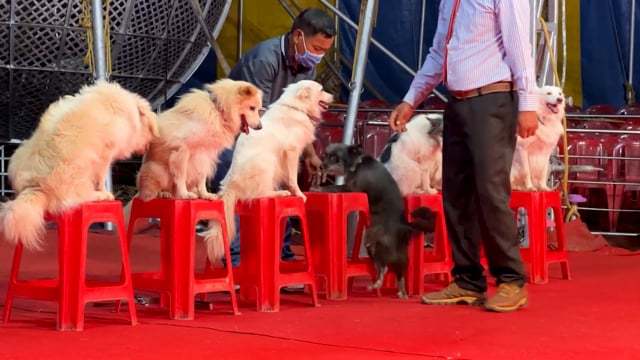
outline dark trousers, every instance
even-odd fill
[[[220,190],[220,183],[226,175],[230,167],[235,147],[235,143],[232,148],[223,151],[220,155],[216,173],[210,183],[211,192],[212,191],[216,193]],[[229,234],[231,243],[230,244],[230,251],[232,266],[238,266],[240,263],[240,236],[239,217],[235,215],[234,220],[236,223],[236,234]],[[295,259],[295,255],[290,247],[290,241],[292,233],[292,227],[289,219],[287,218],[281,256],[282,260],[291,260]],[[227,260],[223,258],[223,263]]]
[[[518,111],[518,97],[516,92],[501,92],[488,94],[462,100],[453,98],[447,103],[444,114],[443,157],[443,199],[445,216],[454,264],[452,274],[458,287],[484,293],[487,288],[487,281],[480,263],[480,244],[484,247],[490,274],[496,278],[498,283],[513,283],[524,286],[524,275],[514,214],[509,205],[511,189],[510,184],[510,172],[516,140],[516,127]]]

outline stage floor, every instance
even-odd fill
[[[402,301],[389,294],[378,297],[365,289],[368,279],[362,278],[347,301],[321,300],[321,307],[311,307],[309,297],[302,294],[283,294],[280,313],[258,313],[253,305],[241,305],[242,315],[231,315],[227,294],[218,294],[210,297],[215,302],[213,311],[197,311],[194,321],[173,321],[156,305],[137,307],[140,324],[132,327],[127,324],[127,313],[113,314],[112,307],[88,305],[84,332],[55,332],[55,304],[16,299],[10,324],[0,325],[0,359],[185,359],[196,356],[226,359],[294,359],[566,359],[636,359],[640,357],[640,313],[638,309],[640,298],[640,254],[607,247],[597,252],[569,253],[573,281],[560,280],[559,265],[552,265],[550,284],[529,286],[530,304],[526,309],[510,314],[488,313],[477,307],[450,307],[421,305],[417,296]],[[92,277],[117,276],[119,268],[115,238],[104,234],[91,234],[88,270]],[[55,239],[50,232],[45,252],[25,255],[22,274],[29,276],[52,274],[56,270]],[[135,271],[154,268],[158,254],[158,238],[150,235],[135,239],[132,249],[132,265]],[[4,303],[7,282],[13,249],[3,242],[0,246],[0,303]],[[442,284],[428,282],[427,290],[437,290]],[[198,250],[198,264],[204,264],[203,252]]]

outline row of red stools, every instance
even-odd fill
[[[86,203],[75,210],[47,219],[58,223],[59,273],[57,278],[44,280],[20,280],[18,276],[23,250],[21,244],[16,246],[7,292],[3,320],[8,322],[14,297],[54,301],[58,303],[57,326],[58,330],[82,330],[84,326],[84,307],[87,302],[116,300],[118,310],[122,299],[127,301],[131,324],[137,323],[133,289],[149,290],[161,293],[161,305],[168,308],[171,319],[194,319],[195,295],[228,290],[231,295],[233,314],[239,314],[234,284],[240,285],[240,298],[255,301],[258,311],[280,311],[280,288],[295,284],[305,284],[313,305],[318,306],[316,277],[323,279],[327,299],[346,299],[350,281],[354,276],[371,276],[374,270],[368,259],[359,257],[362,233],[369,223],[369,210],[366,195],[361,193],[307,193],[306,203],[298,197],[261,198],[238,203],[235,214],[240,215],[242,250],[240,266],[232,269],[229,261],[223,268],[214,267],[207,261],[203,272],[195,273],[195,226],[200,219],[216,219],[222,223],[226,259],[230,258],[223,205],[221,201],[158,199],[146,202],[134,198],[127,236],[124,232],[124,223],[121,203],[116,201]],[[548,280],[548,264],[560,261],[564,277],[569,279],[569,272],[560,198],[558,192],[513,192],[511,208],[524,207],[528,213],[530,247],[522,250],[524,260],[529,266],[529,282],[543,283]],[[438,214],[433,250],[425,251],[423,235],[416,237],[410,244],[410,260],[407,275],[407,290],[414,295],[423,293],[425,274],[443,274],[447,279],[453,264],[447,239],[441,195],[416,195],[405,197],[407,214],[420,205],[430,207]],[[118,283],[93,282],[85,280],[88,228],[94,222],[114,222],[118,230],[122,261],[122,275]],[[143,218],[159,218],[161,222],[161,267],[158,272],[130,273],[129,254],[135,221]],[[287,217],[300,218],[305,255],[294,261],[280,261],[280,248]],[[549,207],[554,210],[558,242],[557,250],[552,251],[547,248],[546,211]],[[359,213],[354,248],[350,257],[347,253],[347,216],[353,212]]]

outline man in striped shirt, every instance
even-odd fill
[[[393,131],[407,131],[405,126],[418,106],[441,80],[448,89],[450,96],[444,112],[443,159],[443,198],[446,222],[454,264],[452,272],[455,280],[441,291],[426,294],[421,298],[424,304],[484,304],[487,309],[495,311],[513,311],[527,304],[528,298],[513,211],[509,207],[511,189],[509,175],[517,134],[525,138],[534,134],[538,123],[536,112],[537,104],[535,72],[530,40],[530,0],[441,0],[438,22],[432,46],[421,69],[414,78],[404,99],[392,112],[389,122]],[[487,281],[480,263],[480,246],[482,240],[491,275],[497,278],[498,290],[494,296],[486,300]]]

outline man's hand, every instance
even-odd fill
[[[320,166],[322,162],[316,153],[314,148],[312,144],[310,144],[303,150],[303,154],[304,163],[309,175],[314,175],[320,173]]]
[[[314,175],[319,174],[320,170],[320,166],[322,162],[318,156],[314,153],[310,156],[305,158],[304,161],[306,167],[308,172],[310,175]]]
[[[538,127],[538,117],[536,111],[521,111],[518,116],[517,133],[520,137],[525,138],[529,137],[534,135]]]
[[[412,106],[405,102],[401,102],[392,112],[389,118],[389,125],[393,131],[398,132],[406,132],[406,124],[410,119],[413,114],[414,110]]]

